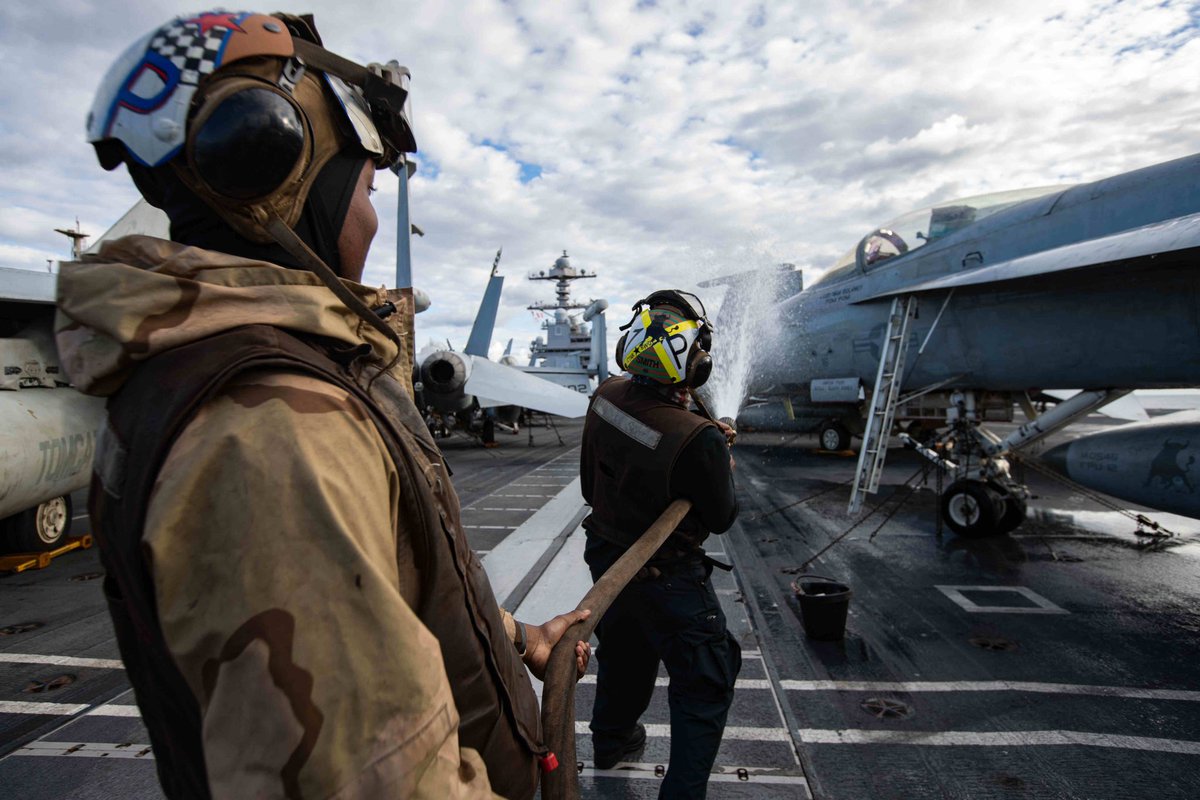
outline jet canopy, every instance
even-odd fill
[[[836,280],[855,272],[865,273],[879,267],[889,259],[905,254],[960,230],[999,211],[1024,201],[1064,190],[1065,186],[1047,186],[986,194],[951,201],[907,213],[872,231],[865,236],[833,265],[820,282]]]

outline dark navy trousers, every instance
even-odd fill
[[[669,676],[668,698],[671,730],[670,763],[658,796],[664,800],[705,798],[709,774],[716,758],[741,665],[740,645],[726,629],[726,620],[709,577],[713,566],[697,558],[663,567],[661,576],[631,582],[613,603],[596,628],[598,676],[591,726],[594,750],[613,749],[629,738],[651,699],[661,661]],[[589,533],[585,557],[595,582],[624,551],[618,547]]]

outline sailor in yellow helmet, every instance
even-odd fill
[[[582,491],[593,510],[583,523],[587,533],[585,559],[596,581],[677,497],[690,499],[694,507],[647,565],[619,595],[597,627],[599,671],[591,725],[595,766],[604,770],[632,757],[645,743],[645,730],[639,721],[650,700],[661,662],[670,677],[668,694],[671,717],[670,766],[661,785],[660,798],[703,798],[722,735],[741,661],[739,644],[730,634],[709,577],[714,566],[729,568],[704,554],[703,543],[709,534],[726,532],[738,514],[726,428],[690,410],[690,391],[705,383],[712,369],[712,329],[699,298],[677,290],[662,290],[638,302],[615,353],[626,374],[606,380],[595,392],[585,421],[581,457]]]

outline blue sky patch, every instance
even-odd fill
[[[418,176],[424,179],[432,181],[437,179],[441,171],[440,166],[432,157],[425,153],[418,150],[413,159],[418,166],[417,172],[414,177]]]
[[[522,184],[527,184],[541,176],[544,168],[537,164],[518,161],[520,168],[519,177]]]
[[[527,184],[541,176],[543,172],[543,167],[539,164],[522,161],[514,157],[510,150],[509,146],[495,141],[489,138],[485,138],[481,140],[480,144],[505,154],[514,160],[519,166],[519,179],[522,184]]]

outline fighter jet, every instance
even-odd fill
[[[56,274],[0,267],[0,521],[0,551],[19,552],[49,551],[58,547],[69,534],[74,513],[70,494],[86,486],[90,480],[96,433],[104,417],[104,399],[82,395],[69,386],[60,366],[53,335]],[[83,247],[88,236],[78,229],[56,229],[71,239],[73,258],[96,253],[104,242],[134,233],[169,238],[169,223],[165,214],[141,199],[89,247]],[[431,303],[424,291],[413,289],[415,312],[426,310]]]
[[[69,494],[88,485],[96,434],[104,413],[104,398],[86,397],[68,386],[61,370],[53,336],[53,323],[56,275],[25,270],[0,268],[0,495],[0,550],[15,552],[49,551],[60,545],[69,534],[73,510]]]
[[[440,414],[469,417],[474,409],[481,409],[495,421],[510,425],[516,422],[522,408],[568,417],[581,417],[587,412],[587,397],[524,372],[504,359],[499,363],[488,360],[488,354],[504,279],[497,271],[501,252],[498,252],[466,346],[461,353],[450,349],[428,348],[419,353],[413,383],[420,383],[423,400]]]
[[[1036,440],[1134,389],[1200,386],[1200,156],[1193,156],[1086,184],[1017,191],[953,201],[911,213],[869,232],[814,284],[777,305],[753,370],[751,397],[777,399],[792,415],[815,414],[823,421],[820,438],[828,449],[845,449],[853,432],[863,437],[850,508],[856,512],[865,494],[876,491],[892,426],[906,415],[924,430],[908,439],[951,478],[941,501],[947,524],[962,535],[985,535],[1012,530],[1024,519],[1027,490],[1010,475],[1010,458]],[[1075,395],[1038,415],[1033,402],[1044,387],[1082,386]],[[1003,440],[986,427],[990,421],[1012,421],[1014,404],[1020,404],[1030,420]]]

